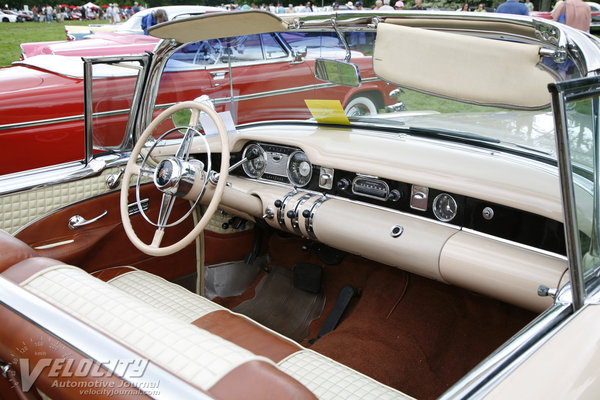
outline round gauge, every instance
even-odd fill
[[[457,211],[458,207],[455,199],[450,195],[446,193],[442,193],[435,197],[433,204],[433,213],[437,219],[443,222],[448,222],[455,218]]]
[[[300,151],[296,151],[290,155],[288,162],[288,177],[291,183],[298,187],[302,187],[308,184],[312,176],[312,166],[307,157],[306,154]]]
[[[257,144],[251,144],[245,148],[242,157],[250,157],[251,159],[243,163],[242,166],[244,171],[249,177],[254,178],[260,178],[265,171],[267,162],[267,157],[265,152],[262,147]],[[255,155],[254,153],[259,154],[253,158],[249,155]]]

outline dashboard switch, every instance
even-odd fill
[[[319,182],[319,187],[324,189],[331,190],[333,186],[333,180],[334,170],[331,168],[320,167]]]
[[[336,185],[338,189],[343,190],[345,190],[349,188],[351,184],[350,180],[346,178],[343,178],[338,181]]]

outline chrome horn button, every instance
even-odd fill
[[[173,157],[161,161],[155,171],[154,178],[154,182],[157,188],[164,193],[170,194],[179,197],[185,196],[191,189],[194,183],[196,175],[196,168],[195,163],[184,161]]]

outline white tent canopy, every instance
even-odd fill
[[[87,9],[88,8],[98,8],[100,7],[96,5],[91,2],[89,2],[83,5],[83,7]]]

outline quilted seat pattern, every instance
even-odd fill
[[[304,349],[293,354],[278,363],[279,368],[284,372],[293,377],[309,389],[320,399],[331,399],[360,400],[371,399],[376,400],[409,399],[413,398],[380,383],[327,357],[308,349]]]
[[[173,284],[158,276],[143,271],[137,270],[120,275],[108,281],[112,285],[135,297],[145,303],[172,316],[185,322],[190,323],[199,318],[211,312],[226,309],[203,297],[194,295],[186,289],[180,286]]]
[[[248,361],[259,360],[273,364],[270,360],[257,356],[246,350],[217,336],[155,309],[123,291],[118,290],[77,268],[63,265],[59,265],[39,272],[23,282],[22,286],[47,301],[61,308],[133,349],[162,367],[205,390],[209,389],[229,372]]]
[[[362,374],[312,350],[304,349],[294,353],[282,360],[278,364],[279,369],[291,376],[308,388],[320,399],[328,400],[341,399],[378,399],[413,399],[403,393],[382,384],[367,376]],[[124,274],[112,279],[109,283],[162,311],[166,312],[184,321],[192,321],[215,310],[227,310],[222,307],[175,284],[144,271],[136,270]],[[263,327],[270,334],[282,337],[279,333]],[[245,318],[243,314],[236,314]]]

